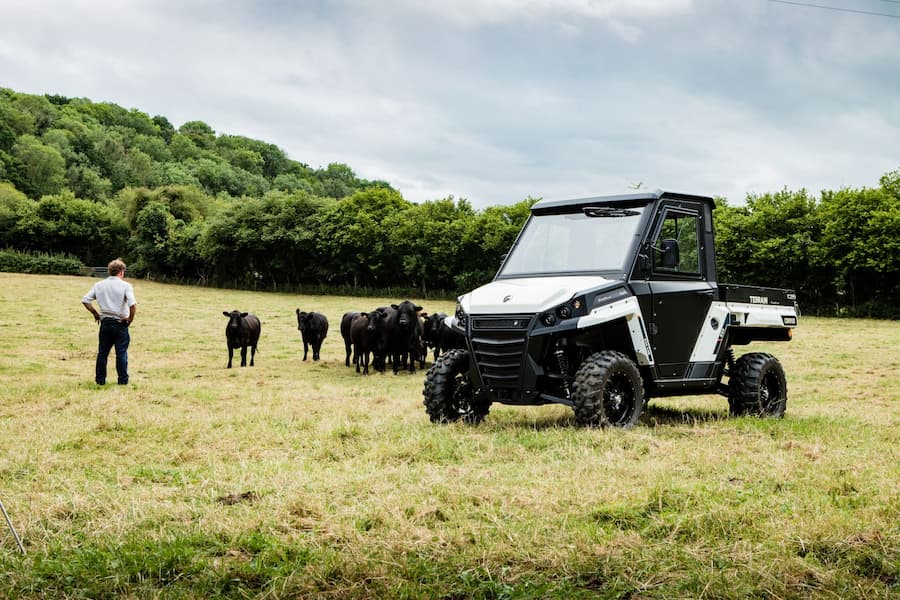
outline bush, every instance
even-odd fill
[[[53,254],[37,252],[24,252],[8,248],[0,250],[0,271],[5,272],[64,275],[76,275],[83,274],[86,268],[80,260],[68,254]]]

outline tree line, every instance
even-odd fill
[[[386,182],[360,179],[348,165],[334,163],[320,169],[289,159],[279,147],[246,137],[218,134],[202,121],[191,121],[175,129],[167,119],[111,104],[49,95],[37,96],[0,88],[0,246],[20,252],[69,256],[86,265],[103,265],[117,255],[128,261],[132,276],[216,286],[280,290],[324,289],[356,293],[393,288],[450,296],[490,280],[527,217],[534,198],[477,210],[465,199],[445,198],[412,204]],[[748,196],[741,206],[718,199],[715,216],[720,281],[796,288],[806,314],[844,314],[896,317],[900,283],[900,169],[883,175],[877,187],[822,192],[817,198],[802,190]]]

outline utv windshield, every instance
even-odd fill
[[[502,278],[563,273],[591,273],[601,271],[622,271],[636,234],[644,207],[640,206],[626,209],[603,206],[585,208],[577,212],[564,214],[542,214],[532,215],[497,276]]]

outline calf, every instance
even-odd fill
[[[383,312],[376,310],[368,313],[364,312],[351,319],[350,334],[354,352],[353,360],[356,367],[356,372],[360,372],[360,362],[363,366],[363,374],[368,375],[369,354],[375,352],[377,364],[378,350],[381,344],[385,320],[385,316]]]
[[[230,312],[223,310],[223,315],[229,319],[225,330],[229,357],[227,368],[232,368],[233,353],[236,348],[241,348],[241,367],[246,366],[247,347],[251,348],[250,366],[254,366],[254,360],[261,331],[261,323],[255,315],[235,310]]]
[[[344,341],[346,355],[345,362],[345,366],[349,366],[352,349],[351,330],[351,325],[352,321],[355,317],[360,316],[360,312],[346,312],[342,317],[340,328],[341,334]]]
[[[306,312],[302,311],[298,308],[296,312],[298,324],[298,329],[300,330],[304,348],[303,362],[307,360],[309,346],[312,346],[313,354],[313,360],[317,362],[320,358],[320,348],[327,334],[328,328],[328,323],[327,318],[323,314],[315,312]]]

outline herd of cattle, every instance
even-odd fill
[[[416,361],[422,369],[429,349],[433,350],[434,360],[446,350],[465,347],[465,337],[446,326],[444,313],[422,313],[422,307],[406,300],[399,303],[377,308],[368,312],[347,312],[342,316],[340,328],[346,351],[345,365],[350,366],[351,357],[357,371],[367,375],[370,363],[376,371],[384,372],[389,361],[395,374],[404,368],[414,373]],[[235,310],[222,312],[229,320],[225,330],[229,357],[227,368],[231,368],[234,350],[240,349],[242,367],[247,365],[247,349],[251,351],[250,366],[253,366],[261,329],[260,321],[255,315]],[[321,346],[328,333],[328,320],[323,313],[302,311],[298,308],[295,312],[304,348],[303,361],[307,360],[310,346],[313,360],[319,360]]]

